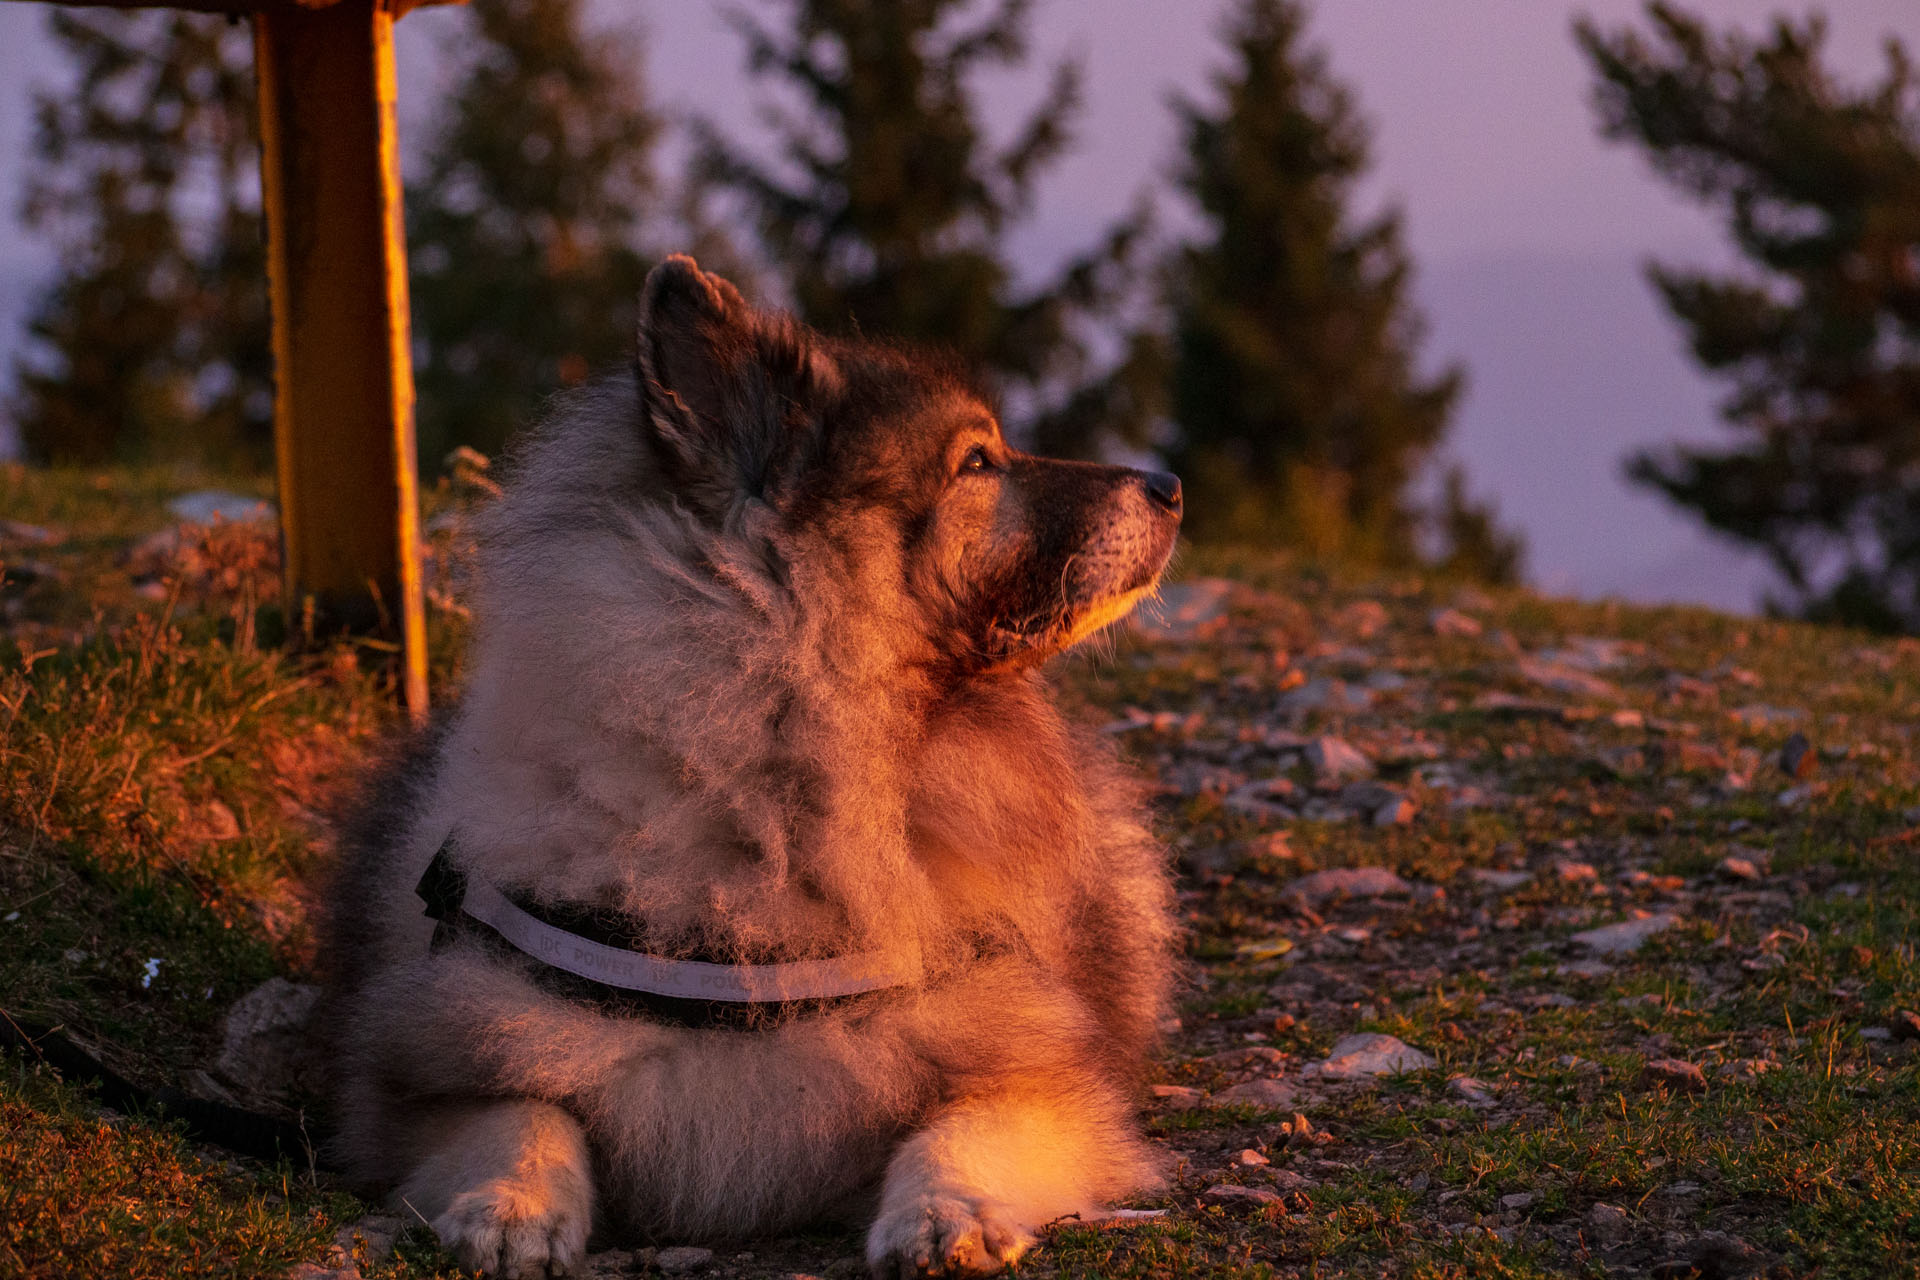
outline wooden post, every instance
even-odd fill
[[[384,628],[400,640],[405,703],[416,720],[426,715],[427,693],[407,280],[397,138],[391,0],[340,0],[325,7],[273,6],[253,13],[275,357],[275,438],[289,610],[294,618],[310,604],[324,624]]]

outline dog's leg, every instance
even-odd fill
[[[874,1274],[889,1279],[927,1274],[958,1276],[995,1273],[1018,1259],[1033,1243],[1035,1229],[1057,1218],[1093,1209],[1103,1195],[1114,1194],[1141,1180],[1136,1147],[1123,1127],[1090,1099],[1028,1096],[964,1100],[946,1109],[900,1147],[888,1165],[878,1217],[867,1235],[867,1257]]]
[[[573,1116],[551,1104],[530,1099],[481,1102],[451,1113],[442,1132],[399,1189],[402,1201],[429,1221],[442,1242],[465,1266],[514,1280],[572,1274],[582,1263],[594,1205],[591,1169],[585,1135]]]

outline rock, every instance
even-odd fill
[[[1338,898],[1410,897],[1412,886],[1392,871],[1381,867],[1328,868],[1297,879],[1287,886],[1284,895],[1296,895],[1313,905]]]
[[[654,1263],[662,1273],[669,1275],[681,1275],[694,1273],[704,1269],[712,1263],[715,1255],[711,1249],[691,1246],[676,1246],[660,1249]]]
[[[179,520],[192,524],[209,525],[217,521],[229,524],[264,522],[277,518],[273,505],[260,499],[227,491],[207,489],[181,495],[167,502],[167,510]]]
[[[1432,612],[1429,619],[1430,629],[1438,635],[1468,638],[1477,638],[1484,632],[1484,627],[1478,620],[1456,609],[1444,608]]]
[[[1204,1204],[1222,1207],[1231,1212],[1250,1212],[1281,1203],[1283,1197],[1279,1192],[1267,1187],[1254,1187],[1229,1184],[1216,1184],[1203,1191],[1200,1198]]]
[[[1746,1058],[1731,1060],[1720,1065],[1718,1072],[1721,1076],[1736,1079],[1752,1079],[1778,1068],[1778,1063],[1768,1059]]]
[[[1317,1065],[1317,1073],[1325,1079],[1357,1079],[1425,1069],[1438,1065],[1434,1058],[1392,1036],[1375,1033],[1362,1033],[1345,1037],[1335,1044],[1329,1058]]]
[[[1598,873],[1595,867],[1588,863],[1562,859],[1555,861],[1551,867],[1551,877],[1564,884],[1582,884],[1598,882]]]
[[[1269,1078],[1259,1078],[1235,1085],[1213,1095],[1212,1101],[1215,1106],[1247,1105],[1268,1109],[1289,1109],[1296,1101],[1296,1090],[1285,1082]]]
[[[1466,868],[1463,874],[1477,887],[1498,892],[1507,892],[1524,887],[1533,882],[1534,876],[1524,871],[1483,868]]]
[[[377,1265],[385,1262],[392,1254],[396,1240],[408,1223],[396,1215],[369,1215],[338,1229],[335,1235],[335,1246],[340,1250],[343,1259],[353,1260],[355,1266],[361,1261]],[[355,1259],[356,1242],[361,1256]]]
[[[1375,827],[1385,827],[1410,825],[1418,814],[1418,807],[1410,798],[1403,796],[1396,796],[1373,810],[1371,821]]]
[[[1259,821],[1284,822],[1293,820],[1298,814],[1289,804],[1298,796],[1299,790],[1291,780],[1283,777],[1275,777],[1246,783],[1229,792],[1222,803],[1230,811]]]
[[[1308,763],[1320,780],[1327,782],[1345,781],[1371,777],[1374,772],[1373,763],[1365,754],[1342,739],[1334,736],[1323,735],[1312,739],[1306,744],[1305,755]]]
[[[1613,966],[1601,960],[1581,960],[1560,964],[1554,969],[1555,976],[1591,981],[1606,977],[1613,972]]]
[[[1647,1084],[1662,1086],[1676,1091],[1693,1093],[1704,1092],[1707,1087],[1706,1078],[1701,1068],[1693,1063],[1678,1059],[1656,1059],[1646,1063],[1642,1072],[1642,1078]]]
[[[1504,1210],[1513,1211],[1522,1211],[1532,1206],[1539,1199],[1534,1193],[1526,1192],[1506,1194],[1500,1198],[1500,1204]]]
[[[1680,1257],[1656,1264],[1649,1273],[1655,1280],[1744,1280],[1757,1274],[1768,1263],[1768,1255],[1746,1242],[1721,1231],[1707,1231],[1683,1244]]]
[[[1291,1192],[1306,1190],[1316,1185],[1313,1181],[1292,1170],[1284,1169],[1276,1169],[1269,1176],[1270,1182],[1278,1191]]]
[[[1485,1082],[1473,1077],[1461,1075],[1450,1078],[1448,1082],[1448,1090],[1454,1097],[1468,1106],[1478,1108],[1496,1106],[1496,1100],[1490,1087]]]
[[[234,1003],[226,1018],[222,1048],[213,1068],[216,1075],[245,1092],[267,1096],[280,1095],[299,1090],[301,1077],[309,1065],[305,1041],[307,1024],[320,995],[319,987],[273,977]]]
[[[1234,1164],[1244,1167],[1260,1167],[1269,1166],[1271,1162],[1267,1157],[1255,1149],[1247,1148],[1237,1153],[1233,1159]]]
[[[357,1267],[349,1266],[335,1268],[313,1263],[298,1263],[284,1273],[285,1280],[361,1280],[361,1274]]]
[[[1379,632],[1391,619],[1386,608],[1377,601],[1361,600],[1341,610],[1334,618],[1334,626],[1362,640],[1368,639]]]
[[[1150,1091],[1152,1096],[1169,1109],[1177,1111],[1190,1110],[1201,1105],[1205,1097],[1204,1091],[1191,1087],[1166,1084],[1152,1085]]]
[[[10,519],[0,518],[0,544],[16,546],[52,546],[64,541],[66,535],[48,528]]]
[[[1640,918],[1623,921],[1574,934],[1570,941],[1599,955],[1622,955],[1634,953],[1650,938],[1681,923],[1679,916],[1665,913],[1659,913]]]
[[[1777,807],[1790,810],[1801,807],[1816,794],[1816,787],[1812,784],[1802,784],[1781,791],[1775,798],[1774,802]]]
[[[1731,880],[1749,882],[1758,882],[1762,877],[1762,873],[1752,860],[1742,857],[1730,855],[1721,860],[1717,868],[1721,875]]]
[[[1279,711],[1291,715],[1303,715],[1310,712],[1329,711],[1341,712],[1366,710],[1372,705],[1374,693],[1364,687],[1356,688],[1341,680],[1325,677],[1315,678],[1285,692],[1276,704]]]
[[[1520,675],[1529,682],[1551,691],[1589,699],[1616,699],[1620,690],[1611,682],[1564,662],[1551,661],[1538,656],[1518,658],[1516,668]]]
[[[1605,1244],[1617,1243],[1627,1237],[1631,1229],[1631,1220],[1627,1211],[1619,1207],[1603,1203],[1596,1203],[1589,1210],[1585,1220],[1585,1231],[1597,1242]]]
[[[1814,775],[1818,767],[1818,758],[1804,733],[1794,732],[1783,745],[1779,758],[1779,765],[1783,773],[1798,781],[1805,781]]]
[[[1199,639],[1226,626],[1228,604],[1236,585],[1223,578],[1200,578],[1163,586],[1155,600],[1133,614],[1132,625],[1137,632],[1151,639],[1172,642],[1186,642]]]

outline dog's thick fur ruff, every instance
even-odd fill
[[[574,393],[520,455],[504,497],[485,515],[468,685],[457,708],[388,770],[347,837],[347,867],[333,897],[330,1015],[344,1159],[424,1216],[466,1263],[513,1276],[575,1268],[589,1238],[717,1239],[778,1232],[834,1216],[870,1221],[869,1256],[878,1271],[992,1270],[1019,1255],[1042,1224],[1140,1190],[1154,1175],[1133,1120],[1140,1073],[1170,988],[1172,924],[1162,852],[1141,825],[1136,791],[1101,742],[1064,724],[1034,663],[1132,602],[1163,566],[1173,533],[1140,495],[1140,473],[1028,459],[1005,449],[985,408],[946,377],[888,349],[829,341],[743,303],[730,286],[675,258],[648,281],[637,373]],[[527,959],[462,940],[434,951],[413,885],[449,832],[465,872],[541,901],[595,905],[645,921],[653,951],[749,963],[880,951],[923,975],[916,983],[753,1031],[697,1030],[608,1013],[546,993]],[[952,442],[982,439],[918,499],[903,476]],[[1030,577],[1048,574],[1049,614],[1010,605]],[[993,491],[969,488],[977,462],[999,467]]]

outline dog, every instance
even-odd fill
[[[517,453],[502,495],[479,517],[468,674],[461,701],[381,775],[348,831],[325,938],[339,1158],[427,1220],[461,1263],[498,1276],[568,1274],[598,1241],[739,1239],[830,1221],[862,1223],[875,1274],[986,1274],[1015,1261],[1044,1225],[1152,1186],[1155,1161],[1136,1127],[1137,1094],[1174,977],[1176,946],[1164,852],[1143,824],[1137,787],[1099,739],[1064,722],[1039,666],[1124,615],[1155,587],[1175,545],[1182,498],[1172,475],[1038,458],[1009,447],[988,404],[938,361],[875,342],[832,339],[746,302],[732,285],[677,255],[655,268],[643,287],[634,370],[571,392]]]

